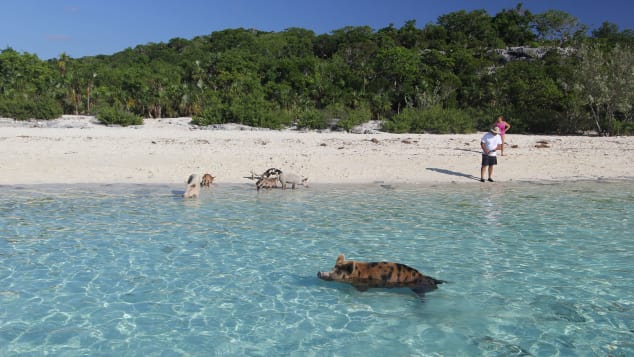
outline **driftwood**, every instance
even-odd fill
[[[534,146],[537,148],[550,148],[549,142],[545,140],[541,140],[536,142],[538,143]]]

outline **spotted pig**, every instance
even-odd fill
[[[318,272],[317,277],[323,280],[333,281],[350,284],[359,290],[364,291],[370,288],[409,288],[420,295],[436,289],[438,284],[445,282],[422,274],[415,269],[403,264],[391,262],[361,262],[350,260],[345,260],[344,254],[340,254],[337,259],[334,267],[331,272]]]
[[[283,173],[282,172],[280,169],[274,168],[269,168],[260,176],[263,177],[276,177]]]
[[[199,175],[197,174],[191,174],[186,182],[186,187],[185,191],[183,195],[184,198],[194,198],[199,196],[200,194],[201,184],[201,180]]]

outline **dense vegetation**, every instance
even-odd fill
[[[533,15],[519,4],[515,8],[502,11],[492,16],[483,10],[452,12],[421,28],[413,20],[398,28],[391,26],[377,30],[366,27],[347,27],[320,35],[306,29],[291,28],[281,32],[266,32],[250,29],[227,29],[191,39],[175,38],[166,43],[152,43],[126,49],[119,53],[74,59],[64,54],[45,62],[30,53],[18,53],[10,48],[0,51],[0,116],[19,119],[36,118],[45,119],[56,118],[63,114],[95,114],[106,124],[142,124],[142,118],[191,116],[196,124],[236,123],[273,128],[294,126],[319,129],[333,127],[345,130],[372,119],[381,120],[385,130],[396,132],[460,133],[486,129],[498,114],[504,114],[512,124],[515,132],[574,134],[593,131],[606,135],[634,134],[634,30],[622,30],[608,22],[591,32],[572,15],[555,10]],[[500,50],[518,46],[529,47],[543,54],[509,61]]]

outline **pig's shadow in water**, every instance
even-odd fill
[[[299,285],[318,287],[325,287],[341,291],[341,292],[349,295],[360,294],[367,297],[375,297],[379,295],[384,295],[388,294],[390,295],[416,297],[420,302],[425,302],[426,297],[424,292],[416,292],[412,289],[407,287],[387,288],[376,287],[374,288],[359,288],[350,284],[331,281],[324,281],[318,278],[313,279],[308,277],[297,277],[297,282],[304,282]]]

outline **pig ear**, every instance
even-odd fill
[[[348,274],[352,274],[352,273],[354,269],[354,261],[350,261],[340,266],[340,269],[344,271]]]
[[[343,263],[345,259],[344,254],[340,254],[337,259],[336,261],[336,265],[342,264]]]

